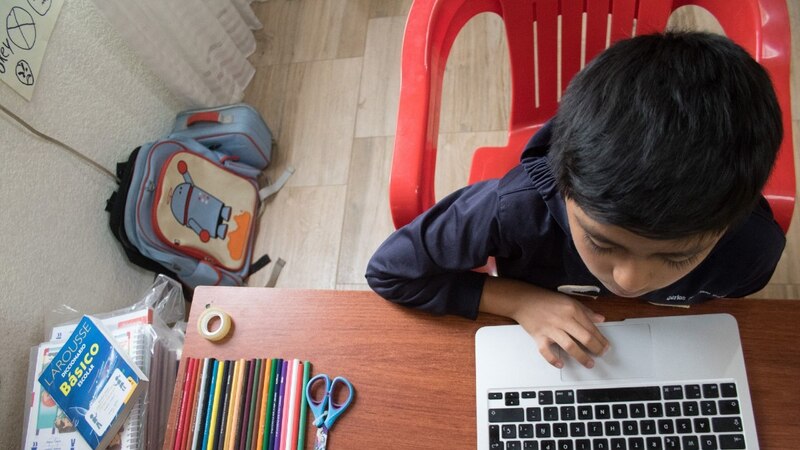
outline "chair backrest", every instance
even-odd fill
[[[672,12],[679,7],[692,4],[706,8],[720,23],[727,36],[747,50],[771,75],[783,114],[784,138],[774,171],[764,191],[779,224],[786,232],[794,209],[795,188],[789,89],[790,30],[785,0],[741,0],[733,7],[724,0],[415,0],[407,20],[402,53],[402,81],[390,189],[390,205],[395,226],[399,228],[433,205],[435,166],[443,76],[449,52],[459,32],[470,19],[479,14],[488,12],[498,14],[503,21],[508,48],[511,78],[511,107],[509,118],[508,142],[504,147],[480,148],[474,153],[469,182],[500,177],[519,161],[520,152],[531,135],[556,112],[561,93],[584,64],[615,41],[636,35],[664,31]]]

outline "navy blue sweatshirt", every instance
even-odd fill
[[[528,143],[521,157],[521,162],[501,179],[483,181],[461,189],[443,199],[413,221],[390,235],[372,257],[367,267],[366,278],[371,288],[390,301],[438,314],[453,314],[475,319],[484,283],[488,275],[470,270],[484,265],[490,255],[495,258],[499,276],[520,280],[555,291],[563,285],[592,286],[599,296],[613,295],[589,271],[579,256],[570,235],[565,203],[557,188],[546,155],[550,140],[550,126],[544,126]],[[762,198],[752,213],[736,228],[728,230],[704,261],[688,274],[671,285],[645,295],[644,299],[657,303],[684,305],[720,297],[741,297],[760,290],[769,282],[785,245],[785,236],[773,217],[766,200]]]

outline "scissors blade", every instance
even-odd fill
[[[326,450],[327,445],[328,431],[325,425],[317,428],[316,438],[314,446],[314,450]]]

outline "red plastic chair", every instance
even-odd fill
[[[792,216],[796,192],[793,156],[789,80],[790,40],[789,19],[785,0],[738,0],[734,6],[726,0],[521,0],[415,0],[411,8],[405,30],[402,53],[402,81],[390,187],[390,206],[395,227],[399,228],[433,205],[435,168],[443,75],[451,46],[462,27],[477,14],[493,11],[503,19],[509,51],[511,74],[511,103],[508,142],[505,146],[479,148],[474,152],[469,182],[501,177],[518,162],[522,149],[532,134],[555,113],[557,106],[557,63],[558,17],[561,16],[561,58],[562,90],[581,66],[581,40],[583,13],[586,18],[585,55],[587,62],[606,47],[607,20],[611,20],[610,43],[637,34],[645,34],[664,30],[671,12],[684,5],[696,5],[705,8],[719,21],[727,36],[743,47],[761,63],[771,75],[783,114],[784,138],[775,168],[764,190],[778,223],[786,232]],[[538,87],[534,81],[534,50],[537,54],[539,74]],[[538,49],[534,49],[534,21],[536,25]],[[535,94],[538,89],[539,105],[535,105]]]

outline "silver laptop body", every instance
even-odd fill
[[[576,448],[579,439],[583,445],[597,437],[589,436],[585,425],[582,436],[554,436],[557,422],[570,428],[570,420],[551,419],[553,425],[540,429],[548,421],[541,416],[531,417],[532,410],[548,408],[552,412],[568,403],[586,414],[586,406],[608,404],[613,411],[614,406],[628,404],[624,419],[592,417],[595,429],[609,421],[619,422],[611,430],[618,433],[612,442],[620,442],[620,439],[639,445],[623,432],[613,430],[620,423],[635,428],[646,426],[640,421],[632,425],[634,404],[645,404],[656,409],[659,402],[663,407],[686,401],[714,409],[717,405],[726,410],[728,405],[737,402],[740,413],[734,419],[728,410],[724,419],[709,419],[708,423],[727,427],[741,419],[741,430],[717,432],[705,429],[703,435],[715,437],[717,447],[724,441],[728,448],[759,449],[750,395],[736,318],[727,314],[644,318],[598,324],[600,330],[610,340],[610,350],[603,356],[594,358],[596,367],[587,370],[561,350],[561,357],[566,366],[560,370],[547,363],[539,353],[536,342],[519,325],[491,326],[477,330],[475,345],[476,346],[477,449],[538,448],[540,450],[554,444],[557,449]],[[666,389],[686,390],[678,400],[602,400],[580,408],[581,404],[597,399],[598,393],[613,392],[612,398],[621,392],[628,393],[628,388],[641,388],[652,393],[658,388],[666,396]],[[691,397],[697,384],[703,388],[736,386],[736,400],[703,392],[702,397]],[[673,429],[639,438],[647,445],[648,439],[663,439],[667,433],[682,439],[681,431]],[[562,399],[573,395],[574,403],[543,400],[554,393]],[[689,425],[695,420],[703,421],[704,413],[699,412],[678,424]],[[503,425],[500,415],[516,422],[522,407],[523,422]],[[668,425],[666,413],[652,419],[656,424]],[[513,391],[525,396],[515,404]],[[538,431],[547,437],[536,437]],[[531,425],[535,436],[530,437]],[[498,429],[503,436],[497,439]]]

